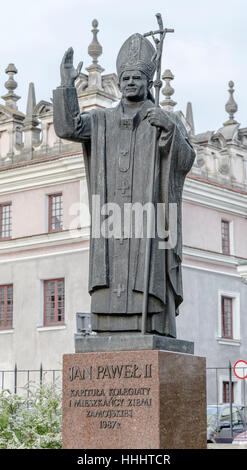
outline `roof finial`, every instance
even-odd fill
[[[186,114],[186,119],[188,123],[190,126],[192,135],[196,134],[195,133],[194,119],[193,116],[192,103],[190,102],[187,103]]]
[[[29,83],[28,95],[26,111],[26,117],[24,123],[25,124],[31,124],[35,126],[38,125],[38,120],[35,118],[34,113],[34,109],[36,105],[36,101],[34,84],[33,82]]]
[[[97,34],[99,30],[97,29],[98,25],[98,22],[95,18],[92,22],[93,30],[92,28],[93,35],[93,39],[91,43],[88,48],[88,52],[89,54],[93,59],[93,63],[86,69],[89,73],[88,78],[88,89],[98,89],[102,90],[102,79],[101,75],[104,70],[98,63],[98,58],[102,53],[102,47],[99,43],[97,38]]]
[[[40,132],[41,132],[39,128],[37,128],[39,122],[34,113],[34,109],[36,105],[36,101],[34,84],[31,82],[29,84],[27,104],[26,113],[26,117],[24,121],[24,126],[23,130],[24,136],[24,151],[26,155],[25,159],[29,160],[32,159],[33,151],[33,146],[39,142]]]
[[[162,79],[165,80],[165,86],[162,90],[162,94],[165,96],[165,100],[161,103],[165,110],[169,111],[173,111],[174,107],[177,103],[171,99],[171,97],[174,93],[174,89],[172,87],[170,83],[174,78],[174,76],[171,71],[172,70],[166,69],[162,76]]]
[[[233,97],[234,89],[234,83],[233,81],[229,81],[229,90],[228,90],[230,95],[225,107],[226,112],[229,114],[229,120],[224,123],[224,126],[233,124],[237,124],[237,122],[234,118],[234,114],[237,112],[238,108],[238,106]]]
[[[98,64],[98,58],[102,53],[102,47],[98,41],[97,34],[100,31],[96,28],[98,27],[98,22],[95,18],[92,22],[93,29],[92,30],[93,35],[93,39],[91,43],[88,48],[88,53],[93,59],[93,64]]]
[[[16,102],[21,98],[15,94],[14,91],[17,87],[17,82],[13,79],[14,76],[18,71],[13,63],[10,63],[6,69],[5,68],[5,73],[8,74],[9,78],[8,79],[5,83],[5,87],[8,91],[8,93],[2,97],[5,101],[6,102],[6,106],[10,107],[16,110],[18,109]]]

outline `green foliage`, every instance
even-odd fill
[[[40,449],[44,448],[53,449],[61,448],[61,405],[62,401],[61,392],[57,389],[55,385],[42,385],[42,387],[31,389],[29,387],[29,396],[26,398],[13,394],[9,390],[4,390],[0,395],[0,449],[20,449],[29,448]]]

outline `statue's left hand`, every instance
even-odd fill
[[[153,107],[149,109],[147,113],[147,117],[151,125],[161,128],[168,132],[172,130],[174,127],[174,123],[166,112],[162,109]]]

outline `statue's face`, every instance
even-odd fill
[[[149,84],[148,80],[145,74],[137,69],[132,71],[127,71],[123,72],[121,76],[119,85],[122,96],[128,100],[133,101],[142,101],[146,99],[148,94]]]

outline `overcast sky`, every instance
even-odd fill
[[[34,81],[37,101],[51,99],[52,89],[59,85],[59,66],[64,51],[71,45],[75,52],[75,66],[82,59],[84,63],[82,71],[91,64],[91,59],[88,55],[87,48],[92,39],[91,22],[95,17],[99,22],[99,31],[98,38],[103,48],[103,54],[98,60],[106,73],[116,72],[115,63],[117,54],[124,40],[130,35],[136,32],[144,33],[157,27],[155,13],[160,12],[166,27],[175,28],[175,33],[167,35],[164,47],[162,71],[169,67],[176,77],[172,83],[175,90],[173,98],[177,103],[176,110],[180,109],[185,113],[187,101],[192,101],[196,132],[203,132],[207,130],[216,130],[228,119],[224,107],[228,97],[228,81],[233,80],[235,84],[235,98],[238,105],[238,111],[235,117],[241,123],[241,127],[247,127],[247,95],[246,91],[247,71],[246,36],[247,0],[208,0],[204,2],[199,0],[65,0],[12,0],[10,4],[1,2],[1,46],[0,87],[1,97],[6,91],[4,84],[8,76],[3,72],[10,62],[14,62],[18,70],[16,78],[18,85],[16,93],[22,97],[18,104],[20,110],[25,111],[28,83]]]

